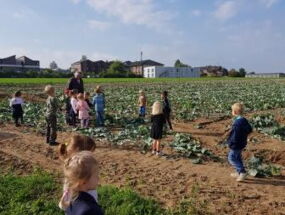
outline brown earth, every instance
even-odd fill
[[[189,160],[180,158],[172,159],[154,156],[149,153],[145,155],[135,150],[115,149],[97,140],[97,148],[95,153],[101,164],[101,184],[111,184],[121,187],[129,186],[144,196],[152,197],[160,202],[166,207],[173,207],[177,205],[184,199],[194,199],[199,207],[214,214],[285,214],[285,180],[283,167],[283,176],[268,178],[254,178],[250,177],[243,183],[238,183],[228,175],[234,170],[226,162],[227,149],[217,145],[224,133],[225,128],[231,122],[229,118],[217,121],[211,121],[207,119],[199,119],[192,123],[175,123],[175,131],[190,133],[196,138],[200,140],[201,144],[223,158],[223,162],[207,162],[201,165],[192,164]],[[40,167],[54,173],[61,173],[61,162],[58,158],[56,147],[52,147],[44,143],[45,137],[35,134],[32,129],[26,127],[16,128],[12,125],[0,125],[0,167],[2,172],[13,170],[20,174],[26,174],[32,171],[34,167]],[[257,153],[264,156],[267,161],[285,166],[285,143],[255,132],[251,135],[258,139],[257,143],[249,143],[245,154],[245,158]],[[59,133],[58,142],[67,142],[71,133]],[[169,137],[163,141],[166,145],[173,137]],[[203,124],[203,129],[197,129],[196,124]],[[164,151],[170,153],[169,149]]]

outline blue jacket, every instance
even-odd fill
[[[102,93],[98,94],[95,94],[94,98],[93,96],[93,101],[92,103],[95,109],[95,111],[104,111],[105,105],[105,99],[104,94],[100,94]]]
[[[85,192],[80,192],[78,196],[74,202],[68,207],[65,213],[67,215],[104,215],[103,211],[102,210],[93,197],[89,194]]]
[[[247,139],[248,135],[252,132],[252,128],[246,118],[242,117],[238,117],[234,122],[232,126],[232,127],[227,143],[228,144],[230,149],[236,150],[240,150],[246,147],[247,143]]]

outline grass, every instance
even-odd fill
[[[4,175],[0,176],[0,215],[21,215],[25,214],[34,215],[39,215],[44,214],[51,215],[64,214],[57,208],[57,201],[59,194],[59,187],[56,183],[52,176],[46,173],[40,172],[35,172],[34,174],[27,176],[16,176],[12,174]]]
[[[154,78],[156,79],[148,78],[92,78],[84,79],[85,84],[86,83],[143,83],[170,82],[176,82],[174,81],[180,82],[199,81],[214,80],[218,80],[245,79],[243,78],[233,78],[223,77],[217,78],[205,77],[203,78]],[[0,84],[10,85],[17,84],[66,84],[68,79],[66,78],[0,78]]]
[[[34,215],[63,215],[64,213],[60,211],[57,205],[61,194],[61,187],[53,175],[42,171],[38,171],[26,176],[19,176],[12,174],[0,175],[0,215],[21,215],[25,214]],[[196,200],[197,191],[193,192],[193,197],[183,201],[177,208],[169,210],[163,208],[155,201],[149,198],[145,198],[140,196],[129,188],[120,189],[113,186],[102,186],[98,188],[99,198],[99,202],[105,212],[105,215],[183,215],[208,214],[205,209],[206,205],[198,203],[200,202]]]

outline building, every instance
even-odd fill
[[[101,60],[99,61],[93,61],[86,59],[88,60],[83,60],[76,62],[71,65],[71,72],[76,72],[76,71],[84,73],[93,73],[96,75],[98,75],[103,72],[107,71],[108,68],[110,64],[110,62],[106,62]]]
[[[256,74],[252,73],[250,74],[246,74],[246,76],[244,77],[251,78],[280,78],[285,77],[285,74],[283,73],[258,73]]]
[[[39,71],[40,69],[40,61],[36,60],[33,60],[25,56],[24,56],[17,58],[16,59],[16,55],[14,55],[9,57],[0,59],[0,72],[3,71],[13,71],[22,72],[31,70],[35,70]]]
[[[142,60],[144,61],[128,62],[130,61],[125,62],[126,66],[127,64],[131,72],[137,75],[139,75],[144,76],[143,71],[145,71],[144,68],[152,66],[162,66],[164,65],[160,63],[152,60]]]
[[[144,70],[144,77],[147,78],[161,78],[165,77],[172,78],[186,78],[188,77],[197,78],[201,76],[201,68],[199,67],[192,68],[190,67],[170,67],[156,66],[153,66],[149,67],[145,67]]]

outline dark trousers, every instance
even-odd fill
[[[46,136],[47,140],[46,142],[49,143],[54,143],[56,142],[57,134],[57,120],[56,116],[50,116],[46,118],[47,126]]]
[[[16,126],[19,126],[19,121],[20,119],[22,125],[23,123],[23,114],[19,115],[15,115],[13,116],[14,120]]]
[[[170,129],[172,129],[172,126],[170,118],[170,112],[165,112],[164,114],[166,121],[168,124]]]
[[[75,126],[76,126],[76,119],[77,115],[73,110],[72,108],[70,111],[70,125]]]

